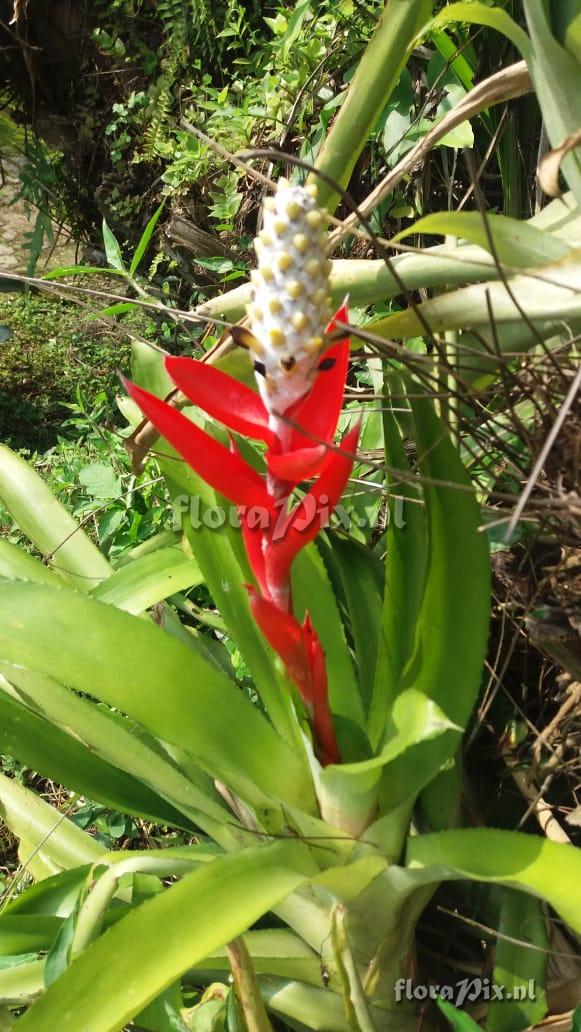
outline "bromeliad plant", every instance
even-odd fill
[[[325,217],[312,190],[284,185],[267,206],[248,311],[250,330],[235,331],[252,356],[259,393],[209,364],[165,356],[135,343],[133,377],[124,409],[135,426],[145,414],[161,433],[155,456],[183,518],[180,533],[160,536],[114,569],[25,463],[6,448],[0,451],[0,498],[45,558],[44,564],[7,542],[0,542],[0,740],[2,751],[95,801],[189,835],[194,845],[112,853],[19,782],[0,777],[1,814],[20,840],[20,857],[35,884],[7,897],[0,918],[0,1020],[25,1032],[144,1029],[270,1029],[269,1012],[300,1029],[412,1032],[418,1021],[413,1000],[396,1002],[406,978],[420,978],[414,940],[417,920],[440,881],[470,878],[503,886],[502,928],[493,980],[511,987],[536,978],[536,1000],[490,1006],[488,1028],[513,1030],[542,1017],[546,929],[541,899],[581,931],[581,862],[574,850],[530,835],[463,826],[459,748],[481,686],[490,611],[489,557],[478,504],[455,441],[419,379],[410,377],[404,435],[414,441],[419,477],[410,471],[401,425],[389,405],[371,415],[384,440],[387,493],[404,496],[404,518],[387,526],[385,570],[374,551],[325,527],[357,460],[358,424],[334,444],[350,350],[345,307],[327,325],[329,265],[321,250]],[[343,186],[417,39],[434,27],[428,0],[391,0],[318,159]],[[181,624],[171,599],[204,582],[217,608],[220,633],[237,643],[259,700],[240,690],[219,639]],[[214,529],[190,515],[191,497],[211,507],[229,500],[239,513],[240,528],[225,520]],[[452,293],[432,302],[444,332],[460,306],[468,331],[480,312]],[[530,225],[517,236],[522,249],[567,248],[571,242]],[[390,271],[370,263],[366,291],[396,292]],[[483,248],[481,235],[469,253],[484,278],[498,271]],[[443,8],[494,20],[504,12],[473,2]],[[553,270],[553,313],[562,301],[554,276],[569,276],[575,260],[559,256]],[[234,989],[212,986],[201,1003],[189,1008],[194,987],[226,981],[232,971]],[[418,329],[414,307],[398,317],[403,337]],[[165,400],[177,386],[190,404],[180,411]],[[514,947],[525,923],[536,951]],[[506,246],[515,227],[492,228]],[[496,357],[483,349],[489,377]]]

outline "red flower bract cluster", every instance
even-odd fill
[[[266,443],[264,478],[242,458],[232,440],[230,449],[194,424],[179,410],[127,380],[126,389],[150,421],[200,477],[238,507],[247,556],[260,589],[248,588],[252,611],[267,640],[281,658],[307,709],[319,758],[324,763],[337,762],[339,758],[328,701],[326,670],[323,649],[307,613],[301,626],[291,612],[290,569],[296,554],[326,525],[346,486],[358,440],[359,424],[347,434],[338,448],[332,444],[341,409],[348,364],[349,339],[342,339],[326,350],[311,390],[284,413],[269,413],[259,395],[227,374],[207,364],[188,358],[166,356],[165,367],[171,379],[188,399],[234,432]],[[287,512],[288,500],[294,488],[305,479],[315,478],[308,492]],[[326,329],[329,333],[348,318],[345,305]]]

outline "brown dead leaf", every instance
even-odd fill
[[[14,0],[13,7],[13,14],[9,24],[11,25],[17,23],[21,17],[25,16],[28,0]]]
[[[559,183],[559,176],[561,165],[565,157],[574,149],[581,146],[581,129],[566,138],[560,146],[549,151],[542,159],[537,171],[539,182],[545,194],[551,197],[559,197],[562,193]]]

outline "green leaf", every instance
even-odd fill
[[[96,319],[105,316],[114,316],[127,313],[128,312],[140,310],[141,306],[139,304],[132,302],[118,302],[118,303],[108,306],[101,311],[95,312],[93,317]]]
[[[14,966],[4,970],[0,970],[0,1000],[7,1005],[15,1007],[23,1007],[37,997],[44,990],[44,980],[43,976],[45,960],[41,959]]]
[[[537,1025],[547,1013],[546,978],[550,947],[546,917],[539,899],[511,889],[504,889],[502,893],[501,909],[492,983],[504,987],[503,999],[493,998],[490,1002],[486,1021],[487,1032],[514,1032]],[[519,999],[520,992],[527,989],[532,982],[534,986],[534,999],[529,998],[528,994]]]
[[[59,584],[55,574],[32,555],[17,545],[5,539],[0,538],[0,577],[11,579],[28,580],[38,583],[51,584]]]
[[[432,0],[390,0],[360,61],[344,102],[317,156],[316,168],[346,188],[356,163],[398,80],[419,34],[423,29],[432,11]],[[340,196],[325,182],[313,175],[312,181],[318,183],[320,203],[333,214]]]
[[[581,248],[566,258],[546,265],[540,270],[508,276],[510,295],[503,283],[487,282],[473,285],[441,295],[416,307],[415,311],[408,309],[373,323],[370,329],[379,336],[398,339],[424,335],[426,321],[433,333],[468,329],[489,336],[492,319],[498,331],[495,337],[501,352],[522,351],[539,342],[538,338],[523,322],[523,310],[536,328],[536,332],[545,338],[561,331],[563,321],[574,324],[581,319],[581,302],[576,288],[581,270]],[[472,347],[482,351],[482,359],[475,369],[477,359],[472,353],[469,357],[470,370],[466,370],[466,378],[473,380],[485,372],[494,372],[498,364],[492,341],[487,348],[474,336]],[[462,374],[461,360],[458,366]]]
[[[103,238],[107,260],[112,268],[124,273],[125,272],[123,259],[119,243],[107,223],[103,218],[102,228]]]
[[[435,53],[428,63],[427,74],[428,86],[441,92],[441,98],[438,103],[434,120],[424,118],[420,120],[421,130],[425,133],[455,107],[462,102],[471,86],[465,87],[454,69],[454,61],[451,65],[440,53]],[[439,142],[438,146],[448,146],[457,148],[474,146],[474,135],[470,121],[466,120],[447,133]],[[470,71],[461,53],[455,68],[463,67],[464,77],[472,78]]]
[[[417,488],[410,481],[410,469],[396,419],[390,405],[401,404],[401,399],[394,399],[389,378],[386,374],[383,418],[386,464],[390,472],[385,480],[389,503],[389,519],[386,536],[386,556],[384,597],[381,618],[381,633],[368,722],[368,732],[372,745],[375,749],[383,737],[390,707],[400,690],[402,672],[411,654],[424,585],[426,560],[427,540],[424,511]],[[402,390],[404,381],[398,381]]]
[[[81,591],[86,592],[110,575],[111,567],[90,539],[55,497],[30,465],[4,445],[0,445],[0,500],[20,528],[44,556],[51,567],[58,575]]]
[[[157,224],[165,205],[165,199],[158,207],[148,222],[137,246],[129,268],[129,272],[130,278],[134,276],[145,253]]]
[[[164,360],[167,353],[151,347],[148,342],[133,338],[131,346],[131,356],[132,374],[135,382],[157,396],[165,399],[175,388],[165,368]]]
[[[479,532],[480,510],[472,491],[472,485],[443,425],[436,416],[430,401],[421,398],[412,402],[420,469],[426,481],[424,488],[428,534],[428,550],[425,585],[412,653],[402,674],[400,689],[414,688],[439,706],[449,720],[462,729],[467,724],[481,683],[487,644],[490,613],[490,563],[486,536]],[[410,798],[430,780],[455,751],[459,736],[457,732],[449,731],[434,740],[417,745],[386,769],[384,787],[394,806]]]
[[[438,997],[436,1002],[438,1006],[450,1023],[455,1032],[481,1032],[481,1026],[476,1023],[469,1015],[457,1009],[449,1002]]]
[[[382,597],[381,582],[383,572],[381,563],[371,551],[351,538],[330,532],[325,536],[331,546],[323,552],[326,564],[334,566],[345,600],[349,616],[349,623],[354,642],[359,688],[357,694],[361,699],[365,710],[369,709],[380,638]],[[344,713],[333,700],[332,708],[334,713]],[[357,707],[361,727],[365,726]]]
[[[51,948],[46,958],[44,973],[44,981],[47,988],[57,980],[67,968],[69,951],[73,940],[75,928],[75,914],[71,913],[60,925],[59,929]]]
[[[196,561],[187,557],[180,548],[162,548],[138,558],[117,570],[104,582],[90,592],[95,599],[108,603],[133,614],[137,614],[172,595],[200,584],[203,580],[202,574]]]
[[[244,942],[251,957],[253,966],[257,974],[266,974],[296,979],[317,986],[321,984],[321,958],[298,935],[288,929],[279,928],[252,930],[244,936]],[[229,959],[224,948],[220,948],[205,958],[201,966],[211,970],[228,973],[230,969]]]
[[[305,985],[297,981],[289,984],[288,979],[271,978],[264,981],[263,995],[269,1008],[284,1020],[290,1021],[299,1029],[309,1028],[332,1029],[338,1032],[352,1032],[353,1026],[346,1018],[344,1000],[338,993],[332,993],[327,989]],[[381,1028],[380,1022],[384,1017],[384,1011],[378,1008],[379,1013],[374,1013],[377,1029]]]
[[[6,917],[29,915],[37,919],[45,916],[62,918],[68,916],[76,906],[80,894],[90,870],[90,864],[84,864],[58,873],[26,887],[7,904],[5,912]]]
[[[292,14],[289,19],[287,27],[282,37],[279,42],[280,50],[280,59],[282,63],[286,63],[291,48],[300,34],[305,18],[310,11],[311,4],[311,0],[297,0]]]
[[[581,1004],[579,1004],[575,1010],[573,1016],[572,1021],[571,1032],[581,1032]]]
[[[357,837],[372,822],[377,806],[379,786],[382,770],[410,751],[412,764],[414,759],[412,747],[428,742],[443,735],[454,726],[437,704],[414,688],[407,688],[397,697],[391,711],[386,732],[386,744],[376,756],[357,762],[326,766],[321,772],[318,796],[321,803],[323,817],[331,824],[342,828]]]
[[[188,824],[176,809],[170,806],[156,793],[126,772],[121,765],[103,758],[84,743],[65,726],[60,727],[32,709],[34,702],[25,689],[34,690],[30,675],[15,670],[13,674],[14,681],[21,686],[20,695],[25,702],[18,700],[18,688],[12,690],[4,677],[0,674],[0,753],[11,756],[47,777],[107,806],[141,817],[147,816],[156,823],[181,825]],[[73,698],[66,690],[43,679],[37,687],[48,696],[45,705],[46,713],[54,712],[50,697],[59,694]],[[93,719],[92,740],[98,739],[98,729],[109,722],[91,706],[85,706]],[[136,751],[128,731],[125,743],[121,732],[115,737],[132,751]],[[73,723],[76,706],[72,702],[70,712]]]
[[[405,152],[411,148],[413,141],[406,140],[406,135],[410,128],[412,120],[414,107],[414,96],[411,75],[405,67],[397,84],[392,92],[388,106],[383,129],[382,139],[383,147],[386,153],[391,168],[398,162]]]
[[[97,266],[73,265],[68,266],[63,266],[43,274],[42,280],[53,280],[76,275],[88,275],[93,274],[101,276],[108,275],[123,275],[123,271],[113,268],[105,268]]]
[[[469,241],[489,251],[491,247],[486,228],[487,223],[498,259],[505,264],[529,269],[531,265],[545,265],[549,262],[565,258],[573,252],[572,246],[563,240],[526,222],[500,215],[486,215],[486,224],[480,212],[441,212],[423,217],[397,235],[393,240],[400,240],[411,234],[432,234],[446,236],[455,236]]]
[[[351,659],[345,638],[344,630],[332,589],[323,562],[316,545],[312,544],[297,554],[292,571],[292,588],[293,602],[297,619],[302,621],[305,611],[309,611],[325,652],[327,667],[330,703],[333,713],[351,720],[362,728],[364,722],[360,696]]]
[[[45,859],[52,868],[52,872],[94,862],[105,853],[105,849],[66,817],[24,786],[0,773],[0,815],[15,836],[27,843],[28,855],[20,860],[26,868],[30,864],[26,862],[38,858]]]
[[[203,268],[207,268],[216,273],[217,275],[224,274],[231,271],[234,266],[233,260],[229,258],[218,256],[206,258],[196,257],[195,263]]]
[[[559,45],[552,32],[545,5],[535,0],[523,0],[524,11],[532,43],[532,54],[527,59],[549,138],[553,148],[560,147],[568,137],[577,132],[581,123],[581,63],[566,49]],[[579,204],[581,201],[581,156],[578,146],[567,155],[562,164],[563,173]]]
[[[0,957],[4,958],[21,954],[32,954],[49,950],[61,925],[62,918],[58,916],[37,914],[33,915],[2,913],[0,917]]]
[[[460,23],[465,22],[483,25],[501,32],[509,39],[527,60],[531,49],[530,40],[526,34],[506,12],[495,6],[491,7],[484,3],[476,0],[463,0],[463,2],[450,3],[443,9],[428,23],[427,32],[429,33],[451,23]]]
[[[190,967],[226,942],[243,932],[263,914],[287,896],[315,871],[307,849],[298,842],[281,842],[247,850],[241,854],[218,858],[183,877],[180,882],[135,909],[89,946],[35,1004],[19,1020],[23,1032],[43,1032],[52,1026],[61,1032],[75,1032],[86,1027],[93,1032],[116,1032]]]
[[[79,482],[83,485],[90,496],[99,499],[114,499],[119,497],[122,492],[121,481],[111,464],[96,462],[83,467],[79,473]]]
[[[430,34],[431,38],[440,54],[466,92],[470,90],[474,87],[474,70],[458,46],[444,30],[433,29]]]
[[[22,954],[37,954],[50,948],[61,926],[62,918],[56,916],[44,914],[12,914],[2,913],[0,917],[0,957],[13,959]]]
[[[253,798],[285,798],[290,804],[308,809],[313,805],[310,779],[306,765],[275,732],[261,713],[220,671],[159,628],[102,603],[69,592],[16,581],[7,585],[0,599],[0,659],[8,663],[22,665],[99,698],[133,717],[156,737],[184,749],[214,776]]]
[[[465,878],[496,883],[523,890],[547,901],[576,932],[581,931],[581,853],[570,846],[523,833],[485,829],[463,829],[413,837],[408,840],[406,865],[411,874],[418,875],[417,883]]]

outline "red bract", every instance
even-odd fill
[[[263,441],[270,445],[274,443],[275,435],[268,425],[268,413],[259,394],[215,367],[190,358],[167,356],[165,360],[166,370],[175,384],[190,401],[235,432]]]
[[[345,437],[338,448],[328,449],[328,458],[321,473],[307,494],[287,514],[284,500],[278,503],[277,517],[265,527],[254,518],[259,504],[257,495],[252,499],[250,507],[241,510],[240,514],[246,549],[251,566],[264,594],[275,602],[282,610],[289,607],[290,595],[289,578],[291,565],[298,552],[310,542],[328,522],[343,493],[351,471],[360,428],[358,423]]]
[[[263,478],[235,452],[230,450],[198,427],[178,410],[128,380],[123,378],[124,386],[146,416],[184,459],[202,478],[227,499],[238,505],[245,505],[250,497],[254,503],[269,509],[272,501],[266,490]]]
[[[239,453],[232,439],[230,449],[216,440],[172,406],[129,381],[124,381],[127,390],[148,418],[195,472],[219,493],[238,506],[246,552],[262,594],[249,587],[251,607],[256,620],[273,649],[279,654],[308,711],[317,753],[322,764],[340,762],[329,705],[324,651],[307,612],[302,627],[291,613],[290,568],[299,550],[307,545],[328,522],[341,497],[351,471],[360,428],[355,425],[338,447],[332,444],[340,414],[348,365],[349,339],[341,339],[325,352],[311,390],[283,413],[269,413],[259,395],[215,367],[191,359],[167,356],[165,366],[173,382],[189,400],[234,432],[265,442],[267,477],[262,477]],[[288,501],[293,488],[303,480],[315,477],[313,485],[289,512]],[[335,331],[337,322],[347,322],[347,311],[343,305],[326,331]]]
[[[302,625],[290,613],[281,613],[274,603],[262,597],[252,587],[247,586],[252,612],[269,644],[280,657],[290,677],[295,683],[312,722],[318,757],[323,765],[339,762],[340,757],[332,721],[332,717],[328,701],[328,686],[324,651],[307,612]]]
[[[332,442],[340,415],[349,356],[349,338],[334,344],[325,354],[320,364],[321,370],[310,392],[283,415],[289,422],[284,427],[286,441],[282,441],[269,424],[269,414],[258,394],[220,370],[193,359],[168,356],[165,360],[166,369],[171,379],[189,400],[233,431],[264,442],[269,446],[266,457],[267,470],[276,478],[295,485],[319,472],[325,461],[328,451],[326,446]],[[337,321],[346,323],[348,316],[345,304],[326,328],[329,333],[337,329]]]

